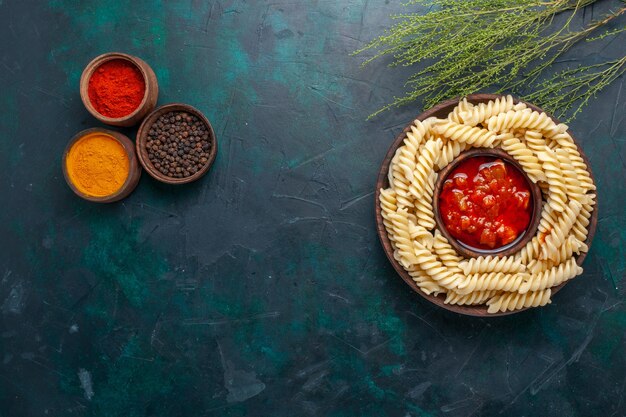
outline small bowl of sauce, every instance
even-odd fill
[[[479,148],[467,151],[461,154],[440,172],[435,188],[433,202],[437,226],[453,247],[461,254],[467,257],[494,255],[506,256],[519,250],[535,235],[539,222],[542,202],[540,188],[529,179],[520,165],[507,153],[498,149]]]

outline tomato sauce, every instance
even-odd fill
[[[444,182],[439,198],[439,205],[442,220],[449,233],[464,245],[478,249],[489,250],[505,246],[515,241],[528,227],[532,213],[532,199],[529,184],[517,167],[497,157],[478,156],[468,158],[453,169]]]

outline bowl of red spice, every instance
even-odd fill
[[[116,126],[132,126],[138,123],[150,112],[155,108],[158,96],[158,85],[156,75],[150,66],[140,58],[123,53],[111,52],[96,57],[87,65],[82,74],[80,82],[80,95],[85,106],[92,115],[103,123]]]
[[[198,109],[186,104],[175,103],[159,107],[146,117],[138,129],[136,143],[136,148],[139,161],[148,174],[159,181],[169,184],[182,184],[194,181],[203,176],[210,168],[217,154],[217,140],[213,129],[209,121]]]

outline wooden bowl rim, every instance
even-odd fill
[[[189,183],[197,180],[206,174],[214,162],[217,152],[217,139],[213,128],[210,122],[201,111],[190,105],[182,103],[171,103],[159,107],[154,110],[144,118],[138,130],[136,137],[136,149],[139,160],[144,169],[155,179],[163,183],[176,185]],[[211,149],[207,163],[197,173],[185,178],[172,178],[163,174],[154,167],[148,157],[145,145],[149,129],[159,116],[171,111],[184,111],[192,114],[196,116],[205,123],[208,128],[211,145]]]
[[[109,52],[100,55],[91,60],[84,69],[80,79],[81,98],[88,111],[96,118],[104,123],[116,123],[128,121],[137,115],[143,109],[147,102],[151,92],[152,87],[149,81],[149,76],[144,66],[150,67],[145,61],[135,56],[119,52]],[[117,59],[125,60],[133,64],[141,72],[144,82],[145,90],[142,100],[135,110],[127,115],[117,118],[108,117],[98,112],[92,104],[87,92],[90,79],[97,68],[105,63]]]
[[[491,314],[487,312],[487,305],[472,306],[444,304],[445,295],[441,294],[437,296],[424,294],[410,276],[394,258],[392,248],[384,226],[380,205],[380,188],[388,188],[388,168],[397,148],[401,145],[412,125],[411,121],[391,144],[382,161],[376,184],[374,204],[378,236],[388,259],[400,277],[416,292],[422,297],[432,303],[446,310],[464,315],[479,317],[496,317],[519,313],[528,309],[528,308],[513,311],[499,312]],[[415,119],[422,121],[441,112],[445,112],[444,119],[463,97],[457,97],[440,103],[418,115]],[[596,230],[598,214],[598,200],[597,198],[591,215],[587,238],[585,242],[590,250]],[[465,96],[468,102],[475,104],[501,98],[503,94],[476,93]],[[596,183],[589,161],[572,132],[569,128],[568,132],[577,146],[578,150],[586,165],[591,178]],[[532,110],[546,113],[555,123],[560,124],[559,120],[539,107],[521,100],[513,96],[514,103],[524,103]],[[577,256],[577,264],[581,266],[588,252],[584,252]],[[557,286],[552,288],[552,295],[556,294],[569,280]]]
[[[108,203],[117,201],[127,196],[136,188],[141,172],[138,163],[133,142],[124,134],[104,128],[95,127],[83,130],[75,134],[67,144],[63,154],[62,163],[62,169],[65,180],[68,185],[76,195],[88,201],[102,203]],[[118,141],[125,151],[129,160],[129,172],[125,181],[118,191],[110,195],[101,197],[88,195],[79,190],[72,181],[67,170],[67,158],[70,151],[74,144],[84,137],[94,133],[99,133],[109,136]]]
[[[501,148],[472,148],[462,152],[440,171],[434,187],[433,196],[433,210],[435,214],[435,221],[439,230],[457,252],[468,258],[482,256],[509,256],[515,253],[525,246],[536,234],[541,219],[542,203],[542,195],[540,187],[535,183],[533,183],[523,168],[515,158]],[[491,156],[506,160],[506,162],[512,165],[522,174],[526,181],[531,192],[533,204],[531,216],[529,223],[525,231],[512,242],[499,248],[491,250],[487,250],[476,248],[472,248],[458,241],[447,229],[442,219],[439,209],[439,196],[444,182],[457,165],[466,160],[477,156]]]

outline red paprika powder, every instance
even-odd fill
[[[114,118],[118,118],[126,116],[132,113],[141,103],[145,94],[145,82],[141,72],[133,63],[120,59],[116,59],[105,62],[96,69],[91,76],[88,85],[88,94],[90,102],[97,112],[107,117]]]

